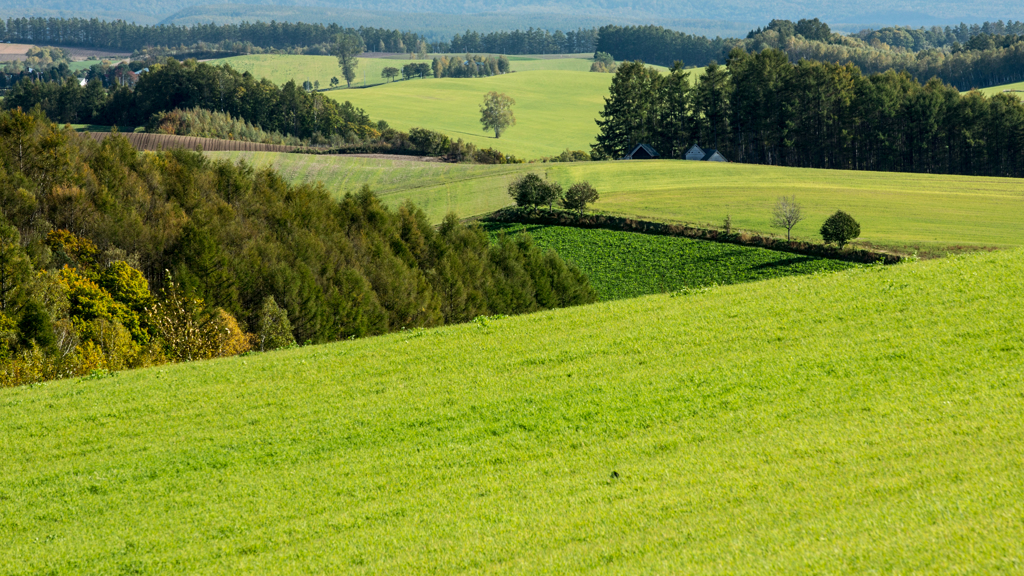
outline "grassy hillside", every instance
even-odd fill
[[[494,147],[504,152],[527,158],[556,155],[567,148],[589,150],[598,130],[594,120],[603,106],[603,97],[607,95],[612,75],[596,73],[549,70],[539,70],[482,78],[463,79],[447,78],[397,82],[364,90],[334,91],[327,93],[333,98],[350,101],[365,110],[373,118],[384,118],[394,127],[404,130],[417,126],[437,130],[473,143],[480,147]],[[517,121],[499,140],[481,128],[479,107],[485,94],[491,91],[503,92],[516,100],[513,108]]]
[[[1024,513],[1024,416],[1024,252],[1015,251],[724,287],[677,297],[657,296],[357,341],[0,391],[0,528],[2,573],[492,573],[990,573],[1019,571]]]
[[[300,84],[306,80],[320,82],[322,88],[328,88],[331,77],[342,78],[337,59],[333,56],[283,55],[264,54],[241,56],[212,60],[211,64],[227,64],[238,71],[248,71],[258,77],[265,77],[280,85],[293,79]],[[575,55],[508,56],[513,71],[555,70],[589,72],[593,54]],[[398,56],[382,58],[360,58],[358,67],[359,85],[376,85],[386,83],[380,73],[388,66],[400,68],[410,62],[432,62],[433,54],[424,60],[410,59],[406,56]]]
[[[1011,90],[1015,91],[1010,93],[1019,97],[1024,96],[1024,82],[1017,83],[1003,85],[980,89],[979,91],[989,96],[993,96],[997,94],[1002,93],[1006,90]]]
[[[574,264],[586,274],[601,300],[611,300],[721,284],[731,284],[786,276],[843,270],[857,266],[850,263],[732,244],[629,232],[554,226],[511,224],[486,222],[482,225],[491,235],[529,233],[537,245],[554,250],[566,261]]]
[[[405,130],[415,127],[429,128],[472,142],[481,147],[494,147],[504,152],[527,158],[556,155],[568,148],[588,151],[597,133],[595,120],[603,106],[613,74],[589,73],[591,58],[550,56],[510,56],[514,74],[488,78],[466,79],[416,79],[386,83],[380,76],[384,67],[399,67],[413,60],[403,59],[360,58],[358,79],[351,89],[330,90],[326,94],[341,101],[349,101],[367,111],[373,119],[385,119],[394,127]],[[328,88],[331,76],[341,77],[336,58],[327,56],[253,55],[215,60],[280,84],[293,79],[298,83],[319,81],[321,88]],[[479,121],[479,107],[484,94],[492,90],[505,93],[517,100],[514,110],[518,123],[499,139],[483,131]],[[695,76],[703,70],[694,70]]]
[[[1024,244],[1024,186],[1019,179],[825,170],[678,161],[542,164],[503,166],[447,165],[385,160],[254,153],[220,153],[213,157],[244,158],[258,165],[272,164],[291,180],[322,180],[331,191],[354,191],[367,182],[389,203],[396,204],[408,199],[422,206],[436,222],[451,210],[464,217],[482,214],[510,204],[507,184],[520,173],[534,171],[567,185],[574,181],[587,179],[599,189],[602,198],[594,207],[610,213],[653,219],[720,225],[728,213],[737,228],[762,232],[785,233],[770,227],[771,210],[778,195],[796,195],[808,218],[794,228],[795,237],[819,240],[817,232],[825,218],[839,208],[851,213],[862,225],[861,241],[939,255],[966,246],[1008,247]]]

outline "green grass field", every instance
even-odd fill
[[[491,166],[442,164],[372,159],[243,152],[209,154],[216,158],[245,159],[257,165],[273,165],[289,181],[323,181],[327,189],[340,194],[368,184],[392,206],[409,199],[422,207],[435,222],[452,210],[461,217],[480,215],[511,204],[507,191],[509,182],[523,172],[534,171],[566,186],[577,180],[589,180],[602,194],[595,208],[609,213],[658,220],[719,226],[729,214],[736,228],[765,233],[785,233],[770,227],[771,210],[778,195],[796,195],[808,218],[794,229],[795,238],[820,240],[817,232],[825,218],[839,208],[850,213],[862,224],[861,242],[927,255],[938,255],[974,247],[1010,247],[1024,244],[1024,185],[1020,179],[826,170],[678,161],[630,162],[588,162]]]
[[[483,78],[461,79],[450,78],[403,81],[361,90],[328,92],[332,98],[350,102],[365,110],[373,118],[385,118],[393,127],[403,130],[418,127],[433,129],[475,144],[481,148],[491,147],[528,159],[556,155],[567,149],[588,151],[597,133],[595,121],[607,95],[612,75],[596,73],[550,70],[537,70]],[[479,107],[485,94],[491,91],[505,93],[516,100],[513,109],[517,122],[498,139],[481,128]]]
[[[597,133],[595,121],[604,104],[613,75],[588,72],[592,59],[584,57],[519,56],[510,58],[515,74],[473,79],[415,79],[386,83],[380,76],[384,66],[400,67],[413,60],[370,58],[360,58],[359,77],[351,89],[329,90],[326,94],[340,101],[349,101],[365,110],[374,119],[383,119],[400,130],[421,127],[437,130],[485,148],[490,147],[528,159],[556,155],[567,149],[588,151]],[[210,61],[215,64],[226,63],[237,69],[281,84],[293,79],[298,83],[319,81],[322,89],[328,87],[331,76],[341,77],[337,59],[331,56],[251,55]],[[499,139],[483,131],[479,122],[479,107],[484,94],[492,90],[505,93],[517,100],[514,110],[518,123]],[[695,76],[703,71],[693,70]]]
[[[328,345],[0,390],[0,539],[0,573],[397,574],[1017,573],[1024,563],[1024,434],[1024,251],[1011,251],[722,287],[675,297],[656,296]]]
[[[247,71],[259,78],[265,77],[280,85],[293,79],[299,84],[306,80],[320,82],[321,88],[327,88],[332,77],[342,78],[337,58],[329,56],[263,54],[240,56],[211,60],[212,65],[227,64],[239,71]],[[514,56],[508,57],[514,71],[550,70],[588,72],[592,61],[592,54],[554,55]],[[434,56],[430,55],[425,59],[411,59],[407,56],[380,58],[359,58],[358,87],[385,84],[380,72],[386,67],[400,67],[411,62],[431,62]],[[660,70],[668,70],[664,67],[652,66]],[[611,75],[607,75],[610,84]],[[454,56],[446,53],[449,58]]]
[[[989,96],[993,96],[997,94],[1002,93],[1007,90],[1013,90],[1009,93],[1019,97],[1024,97],[1024,82],[1017,83],[1003,85],[980,89],[979,91]]]
[[[484,222],[483,226],[491,235],[529,233],[537,245],[554,250],[565,260],[574,264],[584,272],[601,300],[612,300],[692,288],[739,283],[793,275],[843,270],[857,266],[850,263],[730,244],[637,233],[555,226],[527,225]]]

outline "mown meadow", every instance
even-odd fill
[[[513,235],[528,233],[539,247],[551,249],[584,272],[601,300],[610,300],[718,285],[753,281],[785,276],[844,270],[857,265],[849,263],[732,244],[629,232],[556,226],[531,225],[484,222],[483,226],[494,238],[501,234]]]
[[[1024,252],[1017,250],[712,288],[673,296],[660,295],[318,346],[0,390],[0,528],[2,573],[401,573],[405,574],[496,573],[1010,573],[1020,571],[1024,522],[1024,435]]]
[[[213,154],[217,158],[244,159],[257,165],[273,165],[290,181],[322,181],[331,192],[342,194],[368,184],[391,206],[411,199],[438,223],[450,210],[462,217],[482,215],[513,203],[507,192],[509,183],[523,172],[534,172],[567,186],[584,179],[598,188],[601,198],[593,207],[609,214],[720,227],[728,215],[736,228],[764,233],[786,233],[770,226],[771,209],[779,195],[795,196],[808,217],[793,229],[796,239],[821,240],[817,233],[823,220],[839,208],[852,214],[862,225],[860,242],[933,257],[967,249],[1020,246],[1024,241],[1024,189],[1018,179],[982,177],[827,170],[679,161],[591,162],[507,165],[452,165],[396,160],[267,153],[226,152]]]

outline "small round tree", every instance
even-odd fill
[[[542,178],[536,174],[528,173],[513,181],[509,186],[508,192],[519,207],[537,206],[543,202],[541,199],[544,195],[544,182]]]
[[[825,243],[835,243],[841,249],[851,240],[859,237],[860,231],[860,225],[853,217],[843,211],[839,210],[825,221],[820,229],[820,233]]]
[[[544,205],[551,206],[562,199],[562,189],[559,184],[547,182],[536,174],[528,173],[510,183],[508,191],[518,207],[538,207]]]
[[[593,203],[599,199],[598,191],[587,181],[582,181],[573,184],[566,192],[563,201],[563,206],[567,209],[576,211],[581,213],[585,210],[587,205]]]

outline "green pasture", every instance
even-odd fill
[[[331,56],[261,54],[240,56],[211,60],[212,65],[227,64],[241,72],[248,71],[258,78],[267,78],[279,85],[293,79],[300,85],[306,80],[320,82],[321,89],[328,88],[332,77],[343,80],[337,58]],[[593,54],[575,55],[541,55],[508,57],[514,71],[554,70],[589,72]],[[426,59],[411,59],[407,56],[396,56],[372,58],[359,58],[358,81],[353,83],[353,88],[387,83],[380,75],[385,67],[395,67],[400,69],[403,65],[413,62],[431,63],[435,54],[429,54]],[[461,56],[456,54],[439,55],[451,58]],[[664,67],[653,66],[666,71]]]
[[[511,57],[512,69],[517,73],[485,78],[461,79],[417,78],[386,83],[381,77],[382,70],[389,66],[399,67],[414,60],[387,58],[360,58],[358,78],[351,89],[328,90],[324,93],[340,101],[349,101],[363,109],[374,119],[385,119],[391,126],[404,130],[420,127],[436,130],[485,148],[490,147],[528,159],[557,155],[566,149],[589,151],[597,132],[595,121],[603,107],[613,75],[588,72],[592,59],[575,55],[571,57]],[[214,64],[225,63],[240,71],[247,71],[281,84],[293,79],[298,83],[319,81],[321,89],[329,87],[330,77],[341,77],[336,58],[328,56],[280,55],[249,55],[210,61]],[[479,121],[479,106],[488,91],[504,92],[517,100],[514,110],[518,122],[499,139],[483,131]],[[703,69],[693,69],[695,78]]]
[[[1024,566],[1024,361],[1024,252],[1018,250],[689,291],[434,329],[406,331],[382,337],[0,390],[0,540],[0,573],[379,574],[793,574],[1018,573]]]
[[[368,184],[392,206],[409,199],[420,206],[438,223],[450,210],[463,218],[480,215],[511,204],[506,187],[517,176],[530,170],[567,186],[576,181],[587,180],[597,187],[602,197],[594,206],[597,210],[618,215],[719,227],[728,214],[737,229],[784,235],[785,231],[770,227],[771,211],[778,196],[791,194],[802,204],[807,218],[792,231],[797,239],[817,240],[821,223],[836,210],[849,211],[861,224],[860,245],[871,244],[928,256],[984,247],[1001,248],[1024,245],[1024,184],[1020,179],[810,169],[678,161],[617,161],[486,166],[476,165],[448,165],[407,161],[288,154],[235,152],[209,154],[215,158],[244,159],[258,166],[273,166],[292,182],[323,181],[329,191],[342,194]]]
[[[979,91],[990,97],[1008,90],[1014,91],[1009,93],[1018,97],[1024,97],[1024,82],[1003,85],[980,89]]]
[[[343,101],[350,101],[367,112],[371,118],[385,118],[393,127],[404,130],[414,127],[429,128],[472,143],[482,148],[492,147],[528,159],[556,155],[568,148],[588,151],[597,133],[595,121],[604,104],[612,76],[598,73],[551,70],[538,70],[481,78],[458,79],[454,78],[411,80],[360,90],[327,92],[331,97]],[[491,91],[505,93],[516,100],[513,109],[517,122],[498,139],[481,128],[479,107],[485,94]]]
[[[732,244],[629,232],[556,226],[528,225],[485,222],[483,226],[492,235],[529,233],[539,246],[551,249],[584,272],[601,300],[611,300],[707,286],[739,283],[793,275],[843,270],[857,266],[850,263]]]

